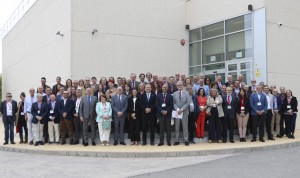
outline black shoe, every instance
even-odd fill
[[[230,139],[231,144],[232,143],[235,143],[233,139]]]
[[[30,140],[29,145],[33,145],[33,141],[31,141]]]
[[[154,141],[152,141],[150,142],[151,146],[154,146]]]
[[[251,141],[252,142],[256,142],[256,139],[253,138]]]
[[[56,144],[59,144],[59,142],[56,142]]]
[[[54,142],[50,142],[48,143],[49,145],[53,143]]]
[[[84,142],[83,144],[85,147],[89,145],[88,142]]]
[[[120,145],[126,145],[126,143],[124,142],[120,142]]]
[[[240,138],[240,142],[243,142],[243,138]]]
[[[119,144],[115,141],[113,145],[115,146]]]
[[[247,139],[243,138],[243,142],[246,142],[246,140]]]
[[[92,142],[92,146],[96,146],[96,143],[94,142]]]
[[[276,137],[278,138],[282,138],[282,136],[278,134],[277,135]]]
[[[159,146],[163,146],[165,144],[161,142],[157,145]]]
[[[72,143],[75,145],[79,144],[79,141],[76,141]]]
[[[171,146],[171,143],[169,142],[166,144],[169,146]]]
[[[143,141],[142,146],[148,145],[147,144],[147,142],[145,141]]]
[[[188,141],[191,142],[189,143],[196,144],[194,140],[193,139]]]
[[[266,141],[262,138],[260,138],[259,140],[260,142],[264,142]]]
[[[7,145],[8,143],[9,142],[4,142],[3,145]]]
[[[39,143],[40,145],[44,145],[44,144],[41,140]]]
[[[39,144],[39,142],[35,142],[34,146],[38,146]]]
[[[222,140],[223,143],[226,143],[228,141],[226,140]]]
[[[189,142],[185,142],[185,146],[189,146]]]
[[[61,141],[60,145],[61,144],[62,145],[66,144],[66,141]]]
[[[16,144],[13,140],[11,143],[12,144]]]
[[[174,142],[173,146],[174,144],[174,146],[179,145],[179,142]]]
[[[269,137],[268,140],[276,140],[272,137]]]

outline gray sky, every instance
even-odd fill
[[[6,22],[18,6],[22,1],[23,0],[0,0],[0,28],[2,28],[2,27]],[[0,47],[0,73],[2,73],[2,42],[1,40]]]

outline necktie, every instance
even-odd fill
[[[38,105],[39,111],[41,107],[41,106],[40,102]]]
[[[163,102],[165,103],[166,98],[166,94],[164,92],[163,97]]]
[[[230,95],[228,95],[228,101],[227,99],[229,105],[230,103]]]
[[[173,85],[171,85],[171,91],[173,94]]]
[[[119,95],[119,101],[121,104],[121,95]]]
[[[179,97],[181,101],[181,91],[179,91]]]
[[[88,101],[90,107],[91,100],[90,96],[88,96]]]
[[[147,97],[149,102],[150,96],[149,92],[147,95],[149,95]]]

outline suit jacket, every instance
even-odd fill
[[[74,114],[76,114],[76,110],[76,106],[77,98],[73,100],[74,102],[73,116],[75,117]],[[81,100],[78,107],[78,113],[77,114],[79,115],[78,118],[79,116],[80,118],[79,112],[80,106]],[[82,97],[80,98],[82,99]]]
[[[244,105],[245,109],[244,107],[244,113],[247,114],[250,112],[250,103],[249,99],[250,98],[244,100]],[[241,114],[241,102],[239,98],[236,98],[236,113]]]
[[[155,112],[156,106],[155,101],[156,103],[156,95],[153,93],[150,94],[150,98],[148,102],[147,94],[145,91],[144,93],[141,97],[141,105],[142,113],[146,114],[145,113],[145,109],[148,108],[152,109],[151,110],[150,114],[154,114]]]
[[[222,86],[220,88],[218,81],[217,84],[217,89],[220,96],[222,93],[222,87],[224,84],[222,81],[221,84]]]
[[[46,104],[48,105],[48,112],[47,121],[52,121],[49,117],[51,116],[56,118],[53,120],[55,124],[59,123],[60,116],[59,109],[59,101],[58,103],[56,100],[54,109],[52,108],[52,104],[50,100],[50,103]],[[51,113],[51,112],[53,109],[53,113]]]
[[[138,89],[139,83],[140,82],[134,81],[134,88],[133,87],[132,89],[132,84],[133,82],[131,81],[128,83],[130,87],[131,92],[133,89],[139,90]]]
[[[225,117],[226,115],[230,118],[235,118],[236,116],[237,98],[236,100],[237,97],[233,95],[231,95],[231,101],[229,104],[227,100],[228,100],[228,96],[226,93],[226,95],[222,97],[223,102],[222,103],[223,110]],[[230,108],[232,109],[228,109],[228,106],[232,107]]]
[[[292,97],[291,101],[290,102],[289,104],[286,96],[283,101],[283,104],[281,109],[282,111],[280,112],[285,113],[289,110],[287,107],[289,105],[290,105],[293,112],[298,112],[297,106],[298,106],[297,98],[296,97]]]
[[[74,101],[69,98],[66,100],[66,104],[64,104],[64,100],[60,100],[59,102],[59,106],[60,120],[61,120],[65,119],[63,117],[63,113],[67,113],[66,119],[71,120],[73,119],[74,102]]]
[[[56,101],[59,102],[63,99],[63,96],[61,94],[56,96]]]
[[[193,94],[194,95],[190,96],[192,101],[193,101],[194,109],[194,111],[190,111],[194,113],[194,117],[197,118],[200,112],[199,106],[198,99],[197,95]]]
[[[39,110],[38,103],[36,102],[34,103],[33,104],[31,109],[31,113],[33,117],[32,119],[32,123],[37,124],[38,122],[37,116],[41,116],[43,118],[40,121],[41,124],[44,124],[46,122],[48,114],[48,108],[47,103],[42,102],[41,105],[40,109]]]
[[[270,99],[270,105],[272,112],[273,113],[274,113],[273,109],[274,103],[274,97],[270,92],[268,95]],[[268,106],[268,99],[267,101],[267,108]],[[267,96],[265,93],[266,97],[267,99]]]
[[[127,110],[129,114],[132,114],[133,112],[133,110],[135,110],[134,112],[136,115],[140,115],[141,113],[141,99],[138,97],[137,97],[135,105],[134,104],[133,97],[132,97],[128,99],[128,108]]]
[[[218,102],[217,107],[216,105],[218,112],[218,117],[223,117],[224,115],[223,107],[222,106],[223,100],[221,96],[219,94],[216,98],[215,96],[215,100],[214,100],[214,98],[210,96],[208,96],[207,101],[207,108],[206,112],[209,112],[214,105],[213,102],[216,101]]]
[[[25,118],[25,103],[24,103],[23,107],[23,111],[22,111],[21,111],[22,100],[21,102],[20,100],[17,106],[17,111],[16,115],[15,126],[19,125],[18,124],[19,118],[21,114],[21,112],[22,112],[24,113],[23,117],[24,116]]]
[[[181,91],[182,92],[181,97],[181,98],[180,100],[179,93],[180,92],[179,90],[177,91],[173,94],[173,96],[174,110],[182,109],[183,111],[183,118],[187,118],[189,114],[189,108],[191,97],[190,97],[188,92],[184,90]]]
[[[42,97],[42,102],[44,102],[48,104],[48,96],[46,95]],[[49,97],[50,99],[50,96]]]
[[[264,93],[263,95],[262,91],[260,95],[260,99],[259,101],[258,94],[256,93],[251,94],[250,99],[251,115],[257,115],[257,113],[255,112],[263,110],[266,114],[268,103],[267,104],[267,99],[265,95]],[[261,106],[257,106],[258,102],[261,102]]]
[[[113,113],[114,119],[118,119],[117,113],[120,112],[124,113],[123,114],[122,117],[125,117],[126,115],[126,113],[128,105],[128,97],[126,95],[122,94],[121,97],[121,102],[120,102],[118,94],[117,94],[113,96],[111,100],[111,105]]]
[[[171,85],[172,84],[168,83],[168,93],[172,94],[178,90],[176,85],[175,82],[172,86],[173,86],[173,93],[171,89],[172,89]]]
[[[3,101],[1,104],[0,111],[2,114],[3,121],[4,123],[7,117],[7,101]],[[13,100],[11,101],[12,105],[12,116],[15,121],[16,119],[16,114],[18,110],[17,102]]]
[[[95,110],[97,102],[97,98],[94,96],[90,96],[90,100],[89,102],[88,96],[85,96],[81,98],[80,106],[79,109],[79,113],[80,117],[87,118],[96,118],[96,112]]]
[[[156,96],[156,102],[157,114],[156,114],[158,118],[163,117],[171,118],[172,114],[173,106],[173,98],[171,94],[170,93],[166,93],[166,98],[164,103],[163,99],[163,93],[161,93]],[[163,110],[167,111],[167,115],[162,115],[161,111]],[[166,105],[166,107],[162,107],[162,104],[165,103]]]
[[[99,122],[103,122],[103,117],[104,115],[108,115],[109,116],[109,120],[112,121],[112,111],[111,104],[108,102],[106,102],[106,111],[104,108],[102,102],[98,102],[96,105],[96,110],[97,116],[96,121]]]
[[[279,94],[277,97],[277,105],[278,103],[277,107],[280,114],[284,114],[282,113],[284,112],[282,108],[283,102],[286,97],[286,95],[284,94]]]

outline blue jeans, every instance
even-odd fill
[[[13,142],[14,140],[14,120],[12,116],[8,116],[4,119],[6,120],[3,120],[5,131],[5,142],[8,142],[9,137],[10,139],[10,141]]]

